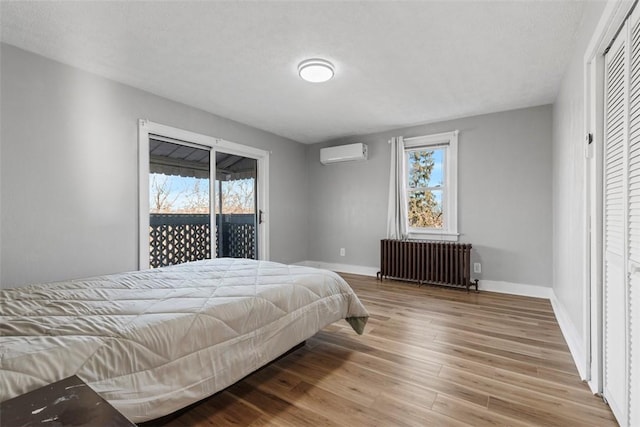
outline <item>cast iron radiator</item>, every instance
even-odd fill
[[[471,244],[417,240],[405,240],[383,239],[380,247],[381,261],[381,271],[377,272],[378,279],[390,278],[418,282],[419,285],[430,284],[465,288],[468,292],[472,285],[478,292],[478,280],[471,282],[470,257],[472,246]]]

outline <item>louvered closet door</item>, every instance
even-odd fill
[[[604,352],[603,393],[619,423],[624,426],[640,426],[640,165],[640,10],[637,10],[629,19],[606,56],[605,107],[604,228],[605,250],[603,301],[603,336]]]
[[[629,276],[627,306],[628,331],[627,340],[629,351],[628,367],[629,409],[629,425],[634,426],[640,426],[640,279],[640,10],[635,10],[629,22],[629,61],[630,65],[629,80],[629,124],[628,128],[629,142],[629,191],[628,225],[629,229]]]
[[[626,37],[619,37],[606,56],[606,91],[604,193],[604,254],[604,311],[603,315],[604,331],[604,383],[603,392],[618,420],[626,419],[626,358],[625,353],[626,331],[624,310],[620,309],[625,306],[625,263],[626,253],[625,249],[626,221],[626,177],[627,97]]]

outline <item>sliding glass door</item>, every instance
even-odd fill
[[[139,126],[140,233],[139,263],[141,269],[159,267],[187,262],[220,257],[268,259],[268,230],[264,221],[267,208],[268,153],[254,148],[141,120]]]

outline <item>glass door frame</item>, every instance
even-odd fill
[[[257,160],[257,166],[256,203],[257,209],[256,216],[258,220],[256,225],[257,253],[259,260],[269,260],[268,191],[269,151],[264,150],[236,143],[219,138],[208,136],[177,128],[152,122],[141,118],[138,123],[138,191],[139,195],[138,216],[139,227],[138,250],[139,254],[138,263],[138,270],[149,269],[149,147],[150,135],[155,135],[201,146],[210,150],[210,171],[211,175],[210,184],[211,221],[210,225],[212,239],[211,252],[211,257],[215,259],[216,253],[214,233],[215,227],[215,201],[216,153],[221,152],[251,158]]]
[[[216,180],[213,185],[214,190],[210,191],[214,198],[212,202],[214,219],[212,220],[212,224],[216,224],[217,233],[216,241],[219,245],[212,249],[212,253],[215,252],[217,258],[218,255],[225,256],[236,257],[236,254],[230,254],[224,255],[226,246],[227,251],[231,250],[230,242],[225,239],[225,216],[229,215],[232,217],[236,214],[223,213],[224,201],[222,189],[225,183],[234,182],[237,180],[228,180],[220,179],[217,173],[219,166],[226,167],[224,159],[221,163],[218,160],[218,154],[222,154],[230,157],[255,161],[255,175],[251,177],[253,184],[252,191],[253,225],[254,243],[251,251],[254,257],[260,257],[259,244],[259,237],[257,232],[260,220],[260,210],[257,203],[258,185],[258,163],[256,159],[222,150],[218,150],[211,156],[211,162],[215,156],[215,164]],[[235,233],[229,230],[228,237],[231,242],[238,236],[230,237]],[[247,252],[245,247],[241,252]],[[226,223],[228,227],[232,223]],[[222,173],[224,176],[224,169]]]

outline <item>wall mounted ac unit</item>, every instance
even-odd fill
[[[339,162],[365,160],[367,159],[368,153],[367,145],[362,143],[355,143],[346,145],[323,148],[320,151],[320,162],[324,165]]]

